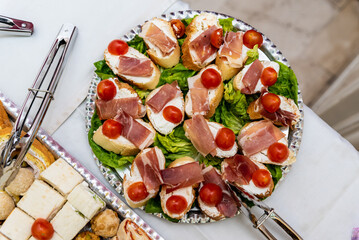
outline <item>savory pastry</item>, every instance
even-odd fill
[[[15,208],[8,217],[0,229],[0,233],[7,237],[7,238],[17,240],[26,240],[30,238],[31,234],[31,228],[35,220],[31,217],[18,208]]]
[[[3,105],[1,101],[0,102],[0,130],[4,129],[5,128],[12,128],[12,125],[10,120]]]
[[[180,48],[178,44],[177,39],[169,22],[165,20],[158,18],[154,18],[148,21],[142,26],[142,30],[139,36],[143,38],[148,48],[147,52],[153,61],[159,65],[165,68],[170,68],[174,66],[179,63],[180,55]]]
[[[212,117],[223,96],[224,87],[221,73],[216,65],[213,64],[203,69],[196,75],[187,79],[188,81],[189,90],[186,96],[185,103],[185,111],[188,117],[192,117],[196,112],[202,115],[206,118]]]
[[[2,191],[0,191],[0,221],[3,220],[4,220],[8,217],[15,207],[15,204],[13,200],[6,192]]]
[[[131,170],[130,175],[125,174],[123,182],[124,194],[126,200],[129,205],[134,208],[142,206],[146,204],[149,199],[154,197],[158,193],[162,180],[161,175],[159,171],[165,168],[165,158],[162,152],[158,147],[145,149],[137,155],[131,166]]]
[[[217,48],[211,44],[211,35],[217,30],[221,28],[221,27],[216,16],[210,13],[201,13],[200,15],[196,16],[190,24],[186,29],[186,34],[187,36],[182,46],[182,60],[185,67],[189,69],[198,71],[212,62],[216,58],[217,54]]]
[[[20,196],[24,195],[27,190],[28,190],[34,181],[35,177],[32,169],[30,168],[20,168],[16,176],[15,177],[5,189],[7,193],[8,193],[12,196]]]
[[[142,228],[139,227],[136,223],[129,219],[126,219],[121,222],[121,223],[116,236],[110,240],[151,240],[151,239]]]
[[[130,115],[135,118],[142,118],[145,114],[145,108],[142,104],[142,102],[137,93],[129,84],[121,82],[115,78],[109,78],[111,79],[102,80],[97,86],[97,90],[96,92],[97,98],[95,102],[96,108],[96,112],[100,120],[110,119],[113,118],[117,115],[118,109],[122,108],[121,109],[126,112]]]
[[[102,237],[107,238],[115,236],[118,230],[120,224],[120,220],[116,212],[112,210],[108,209],[106,209],[95,216],[91,221],[91,228],[93,232],[97,235]]]
[[[174,83],[168,84],[168,83],[154,90],[150,93],[146,99],[146,103],[147,115],[153,126],[157,131],[165,135],[169,134],[172,130],[182,122],[184,118],[184,105],[183,94],[178,86],[177,81],[172,82]]]
[[[85,231],[80,233],[76,236],[75,240],[100,240],[100,237],[93,233],[88,231]]]

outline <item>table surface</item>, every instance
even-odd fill
[[[107,186],[111,188],[99,171],[92,157],[91,149],[88,145],[85,124],[85,103],[80,104],[86,93],[94,69],[92,63],[102,58],[101,53],[109,41],[124,34],[131,28],[149,18],[160,15],[169,8],[176,10],[187,7],[173,0],[135,0],[127,2],[113,0],[105,2],[80,0],[76,1],[64,0],[58,5],[46,0],[22,1],[0,0],[1,14],[35,22],[35,33],[31,38],[0,36],[0,90],[17,104],[21,105],[27,89],[31,84],[62,23],[71,22],[80,28],[74,49],[69,57],[69,61],[63,73],[55,101],[49,108],[53,109],[46,118],[47,126],[53,137],[72,155],[76,158]],[[299,233],[306,239],[350,239],[352,228],[359,227],[359,195],[357,191],[359,184],[357,176],[359,169],[359,153],[343,138],[306,106],[304,112],[304,130],[301,147],[297,157],[297,161],[285,179],[265,202],[272,207]],[[136,209],[136,212],[166,239],[263,239],[262,235],[251,227],[251,225],[243,215],[215,223],[201,224],[175,224],[148,214]],[[285,240],[285,235],[273,226],[274,231]],[[55,125],[60,127],[50,128]]]

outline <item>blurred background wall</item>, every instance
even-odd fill
[[[304,102],[329,124],[348,140],[359,150],[359,0],[353,0],[233,0],[183,0],[189,4],[191,9],[210,10],[226,14],[241,19],[256,28],[272,40],[287,58],[296,74],[298,79]]]

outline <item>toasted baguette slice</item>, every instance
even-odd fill
[[[171,218],[180,219],[190,210],[193,203],[195,199],[195,192],[194,187],[198,187],[197,183],[196,186],[192,186],[181,188],[169,193],[166,193],[167,186],[163,184],[160,194],[161,204],[162,210],[163,208],[164,213],[171,217]],[[167,200],[173,195],[177,195],[182,196],[187,200],[187,208],[180,214],[176,214],[172,213],[167,209],[166,204]],[[173,162],[168,166],[169,168],[183,165],[189,163],[194,162],[195,160],[189,157],[183,157],[178,159]]]
[[[119,56],[113,55],[109,53],[107,49],[106,48],[104,55],[107,64],[115,74],[119,76],[126,81],[127,81],[137,86],[142,89],[154,89],[157,85],[159,81],[160,76],[160,72],[157,66],[151,61],[151,66],[153,69],[152,75],[148,77],[131,76],[127,75],[120,74],[118,70],[119,58]],[[124,56],[136,58],[149,58],[137,50],[131,47],[130,46],[128,51]]]
[[[186,31],[187,36],[182,46],[182,53],[183,53],[182,57],[183,65],[189,69],[198,71],[212,62],[216,58],[217,52],[208,58],[204,63],[196,62],[190,48],[190,43],[203,32],[209,28],[214,25],[220,28],[219,22],[217,18],[214,14],[208,13],[202,13],[195,17],[191,23],[187,26]]]
[[[11,129],[12,125],[11,122],[2,103],[0,100],[0,130],[6,128],[10,127]]]
[[[132,143],[129,140],[122,136],[120,136],[116,139],[111,139],[104,135],[102,131],[102,126],[100,126],[95,132],[93,138],[94,142],[106,150],[125,156],[128,156],[137,154],[140,150]],[[146,123],[141,119],[136,119],[136,121],[137,121],[148,129],[155,135],[156,131],[155,131],[150,123]]]
[[[225,80],[225,81],[230,79],[234,76],[239,72],[241,68],[234,68],[229,65],[228,62],[227,62],[218,56],[217,55],[215,63],[218,67],[222,73],[223,80]]]
[[[149,194],[146,198],[140,201],[134,201],[129,198],[128,193],[128,188],[134,183],[139,182],[143,182],[143,180],[139,171],[136,164],[132,164],[131,167],[130,175],[126,174],[125,174],[123,182],[124,195],[127,202],[131,207],[136,208],[143,206],[147,203],[147,201],[157,195],[159,189],[150,191],[148,192]],[[165,168],[165,163],[166,161],[164,156],[162,152],[158,147],[154,147],[156,151],[156,154],[158,159],[159,167],[161,170]],[[138,154],[143,154],[149,151],[151,149],[147,148],[149,149],[145,149],[140,153]]]
[[[179,63],[180,55],[180,48],[177,39],[169,22],[163,19],[158,18],[154,18],[148,21],[142,26],[142,30],[139,36],[143,38],[148,48],[147,52],[151,59],[156,63],[161,66],[165,68],[170,68],[174,66]],[[166,55],[157,47],[150,41],[148,39],[146,36],[147,33],[152,23],[157,27],[170,39],[175,43],[175,47],[170,54]]]
[[[141,228],[134,222],[130,219],[126,218],[121,223],[118,230],[117,235],[113,238],[110,240],[128,240],[132,239],[141,240],[151,240],[151,239],[143,229]]]

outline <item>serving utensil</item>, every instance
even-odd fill
[[[33,33],[34,27],[33,23],[26,21],[8,17],[0,15],[0,33],[5,33],[13,35],[24,36],[31,36]]]

